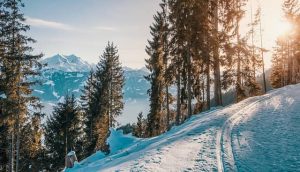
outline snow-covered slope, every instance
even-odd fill
[[[123,147],[115,150],[110,155],[105,157],[101,153],[97,153],[86,159],[72,169],[67,171],[80,171],[84,172],[89,171],[183,171],[295,171],[300,170],[300,84],[279,89],[262,96],[250,98],[231,106],[214,110],[194,116],[181,126],[175,127],[170,131],[160,136],[148,139],[135,139],[128,135],[130,141],[124,142]],[[124,136],[119,136],[121,140],[115,139],[111,143],[117,142],[122,143]]]

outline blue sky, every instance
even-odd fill
[[[26,7],[22,10],[27,18],[27,22],[31,25],[31,29],[29,33],[32,37],[38,41],[34,46],[37,52],[42,52],[48,57],[58,53],[67,55],[72,54],[77,55],[90,62],[96,63],[104,48],[108,41],[113,41],[118,47],[121,60],[124,65],[135,68],[139,68],[144,66],[144,60],[147,56],[144,50],[148,39],[150,38],[149,27],[153,20],[153,16],[158,9],[160,0],[24,0]]]
[[[149,27],[153,21],[153,16],[159,8],[160,0],[24,0],[26,6],[23,10],[31,27],[29,34],[38,41],[34,46],[36,52],[42,52],[48,57],[58,53],[66,55],[74,54],[81,57],[89,62],[96,63],[104,48],[108,41],[112,41],[118,46],[121,61],[124,66],[135,68],[143,67],[145,63],[144,59],[148,57],[144,50],[150,35]],[[282,0],[248,0],[253,2],[254,9],[260,3],[262,7],[264,35],[264,47],[271,50],[274,45],[276,37],[282,32],[282,17],[281,6]],[[244,21],[244,28],[242,25],[242,30],[246,31],[246,26],[249,21],[250,7],[246,6],[247,15]],[[266,55],[266,64],[267,68],[271,66],[271,52]]]

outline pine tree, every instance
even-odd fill
[[[103,83],[103,87],[104,91],[108,90],[107,100],[108,102],[107,106],[109,121],[109,127],[114,127],[116,122],[116,117],[120,116],[124,107],[123,98],[123,94],[122,90],[124,85],[124,72],[122,68],[122,66],[119,60],[119,57],[117,47],[112,43],[108,43],[108,44],[102,57],[99,64],[98,64],[97,68],[101,68],[102,74]]]
[[[176,99],[176,114],[175,121],[176,125],[179,125],[181,121],[182,115],[181,96],[182,98],[181,92],[182,82],[182,68],[183,70],[181,51],[182,53],[182,42],[179,35],[180,33],[179,29],[181,28],[178,22],[180,15],[176,12],[179,7],[178,2],[174,0],[174,1],[169,0],[171,1],[168,1],[168,6],[170,10],[170,13],[168,18],[170,23],[170,35],[173,35],[170,39],[170,56],[171,54],[170,61],[170,68],[172,72],[175,76],[175,80],[174,82],[176,85],[177,92]]]
[[[241,52],[243,47],[242,46],[243,41],[242,43],[240,32],[240,23],[242,18],[241,13],[243,13],[242,9],[241,8],[241,2],[240,2],[237,0],[236,3],[236,7],[237,13],[239,13],[236,18],[236,27],[235,29],[237,42],[236,40],[236,46],[235,48],[237,53],[236,56],[236,62],[237,66],[236,73],[236,86],[235,84],[236,92],[236,96],[237,102],[241,101],[242,100],[246,97],[244,87],[243,89],[242,80],[242,69],[241,67],[243,59],[242,61],[242,59]]]
[[[91,95],[88,102],[88,110],[86,125],[87,126],[86,135],[90,138],[88,142],[88,147],[89,153],[96,151],[102,151],[108,154],[110,152],[109,147],[106,141],[110,134],[109,128],[115,126],[116,121],[116,117],[120,115],[122,111],[124,106],[123,100],[123,95],[122,91],[124,83],[124,73],[120,62],[119,61],[118,51],[113,43],[108,43],[101,57],[94,75],[91,74],[88,84],[85,90],[92,88],[90,94],[87,90],[84,96]]]
[[[284,86],[285,86],[285,77],[286,73],[284,65],[286,60],[285,59],[285,48],[286,47],[282,46],[282,43],[279,38],[277,41],[277,45],[275,48],[272,58],[272,70],[270,78],[270,81],[273,88],[280,88]]]
[[[10,138],[10,170],[14,170],[19,171],[20,147],[21,134],[20,133],[21,129],[29,114],[28,107],[38,108],[40,106],[37,98],[31,95],[32,91],[31,86],[37,82],[31,78],[37,75],[42,66],[38,61],[43,55],[32,55],[31,53],[33,49],[28,45],[35,42],[33,39],[24,34],[29,30],[29,26],[24,23],[25,19],[19,8],[24,6],[21,0],[4,0],[0,2],[1,13],[0,30],[1,63],[0,61],[1,73],[1,77],[3,89],[6,96],[3,101],[2,117],[1,121],[3,121],[7,127],[8,132],[7,139]],[[14,160],[16,163],[14,166]]]
[[[230,34],[225,34],[225,39],[223,47],[224,47],[225,58],[223,63],[224,63],[225,70],[223,73],[223,79],[222,84],[224,89],[230,88],[234,85],[236,92],[236,101],[239,102],[247,97],[247,90],[245,86],[245,81],[248,76],[252,75],[250,71],[246,70],[251,67],[248,65],[251,58],[252,58],[251,54],[252,50],[248,43],[248,35],[242,36],[240,33],[240,24],[245,12],[243,8],[245,5],[245,0],[240,1],[234,0],[232,4],[228,4],[228,11],[231,15],[226,18],[227,23],[229,21],[234,24],[230,26],[225,30]]]
[[[170,67],[175,75],[175,81],[177,88],[177,94],[176,125],[180,124],[183,120],[191,115],[192,111],[191,101],[192,101],[192,66],[191,40],[188,38],[191,38],[191,26],[189,23],[190,19],[190,15],[187,15],[188,13],[190,2],[185,0],[186,1],[169,0],[168,4],[170,11],[169,17],[170,27],[170,36],[171,34],[170,43],[170,50],[171,54],[170,63]]]
[[[71,96],[67,95],[64,101],[58,104],[54,109],[54,111],[51,117],[48,117],[47,122],[45,128],[45,142],[46,150],[48,157],[48,167],[50,171],[57,171],[63,169],[64,165],[64,158],[69,151],[76,151],[79,156],[79,160],[82,152],[82,146],[81,148],[82,142],[83,132],[82,119],[79,106],[78,106],[76,101],[74,95]]]
[[[94,72],[92,69],[87,80],[82,91],[81,100],[80,98],[81,105],[81,109],[83,114],[85,126],[84,131],[85,135],[84,142],[84,152],[85,156],[87,156],[93,153],[94,150],[93,150],[91,145],[93,141],[93,119],[95,115],[94,111],[91,110],[95,109],[94,104],[95,106],[94,99],[95,89],[94,85],[95,81],[94,76]]]
[[[172,94],[169,93],[169,88],[173,80],[173,75],[169,67],[170,59],[170,44],[169,46],[170,31],[168,19],[168,10],[169,10],[167,1],[166,0],[162,0],[162,3],[160,4],[162,11],[162,18],[164,19],[163,23],[162,34],[163,54],[163,61],[164,65],[163,68],[165,87],[165,98],[164,102],[165,102],[164,108],[166,109],[166,130],[169,130],[170,128],[170,123],[171,119],[170,115],[170,105],[172,102]]]
[[[221,79],[221,71],[220,67],[221,65],[220,56],[219,51],[220,53],[219,27],[219,9],[220,7],[219,0],[214,0],[213,3],[212,7],[213,15],[213,22],[214,28],[213,26],[214,32],[214,39],[213,55],[214,81],[214,93],[215,105],[218,106],[222,105],[222,98]]]
[[[87,84],[85,88],[87,93],[91,95],[90,100],[87,101],[88,107],[84,113],[86,121],[85,122],[86,127],[85,131],[86,141],[85,146],[86,154],[89,155],[97,151],[101,151],[109,153],[109,145],[106,144],[106,140],[109,136],[109,121],[108,113],[104,111],[106,104],[103,104],[108,101],[104,99],[103,100],[105,92],[103,86],[104,86],[103,81],[103,73],[102,69],[97,66],[94,76],[93,73],[89,78],[90,81]],[[83,95],[87,97],[87,94]]]
[[[164,130],[165,125],[163,122],[166,113],[163,108],[165,93],[164,88],[167,86],[164,72],[166,71],[165,66],[165,59],[164,59],[166,55],[164,50],[166,42],[165,34],[166,30],[166,23],[165,25],[166,18],[165,11],[159,12],[154,16],[155,23],[150,28],[151,30],[152,40],[147,42],[150,44],[146,47],[146,51],[150,58],[146,60],[146,67],[149,69],[150,73],[149,75],[145,77],[150,83],[151,87],[148,91],[150,98],[150,111],[147,118],[148,120],[148,129],[149,136],[155,136],[161,134]]]
[[[252,6],[251,7],[251,23],[248,25],[251,27],[249,32],[248,33],[249,36],[251,36],[251,46],[248,46],[248,51],[252,50],[251,55],[248,53],[251,57],[246,60],[244,64],[245,68],[244,70],[246,73],[245,86],[248,87],[249,96],[256,96],[260,94],[261,92],[261,88],[257,82],[256,80],[257,74],[257,70],[261,68],[264,64],[263,63],[263,58],[261,57],[259,52],[263,51],[262,47],[262,43],[260,47],[256,46],[254,41],[256,36],[257,36],[257,28],[259,25],[259,30],[261,31],[261,9],[260,7],[258,8],[253,21]],[[263,75],[265,75],[264,72],[264,66],[263,69]],[[260,31],[260,38],[262,39],[261,35]],[[265,86],[265,81],[264,84]]]
[[[136,126],[135,125],[133,135],[137,137],[141,138],[145,137],[146,126],[146,122],[144,118],[143,119],[143,114],[142,112],[138,114]]]

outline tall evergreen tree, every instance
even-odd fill
[[[224,52],[226,55],[225,66],[225,70],[223,76],[223,88],[225,89],[232,88],[234,85],[236,92],[236,101],[238,102],[246,98],[250,91],[253,96],[259,89],[258,85],[255,81],[255,78],[252,65],[254,61],[252,60],[257,60],[257,56],[254,56],[253,52],[253,48],[249,43],[249,33],[243,36],[240,32],[240,26],[241,20],[245,14],[245,10],[243,8],[246,4],[247,0],[239,1],[235,0],[231,7],[231,21],[235,24],[232,26],[230,26],[230,30],[228,30],[232,36],[226,41],[224,48]],[[252,27],[250,33],[254,30]],[[251,21],[251,25],[253,24]]]
[[[85,97],[91,96],[87,102],[88,104],[88,110],[86,114],[87,121],[86,122],[86,135],[90,138],[87,144],[88,146],[89,153],[96,151],[102,151],[106,153],[110,153],[109,146],[106,141],[110,134],[109,128],[115,126],[116,121],[116,117],[120,115],[122,111],[124,106],[123,99],[123,93],[122,91],[124,83],[124,74],[119,58],[118,51],[116,47],[113,43],[108,43],[101,57],[96,69],[95,73],[90,75],[89,81],[85,89]]]
[[[272,70],[270,78],[271,86],[274,88],[280,88],[284,86],[285,86],[286,82],[287,71],[285,63],[287,61],[286,56],[286,47],[283,41],[279,39],[277,41],[277,45],[274,49],[274,52],[272,58]]]
[[[79,106],[78,106],[76,101],[74,95],[71,96],[67,95],[64,101],[58,104],[54,109],[54,111],[51,117],[48,117],[47,122],[45,128],[45,141],[46,151],[49,159],[48,161],[49,163],[47,167],[51,171],[55,171],[62,170],[64,166],[64,158],[69,151],[76,151],[80,158],[82,151],[82,142],[83,132],[82,119]]]
[[[0,2],[1,19],[0,24],[0,42],[1,56],[0,60],[1,72],[1,79],[4,92],[6,96],[2,102],[3,106],[1,120],[7,127],[7,139],[10,138],[10,170],[20,171],[19,167],[20,151],[21,129],[23,125],[28,117],[29,113],[28,107],[38,108],[40,106],[37,98],[31,95],[32,91],[31,86],[37,82],[32,79],[39,74],[39,69],[42,67],[38,60],[43,56],[41,55],[33,55],[30,53],[34,50],[28,45],[35,42],[33,39],[24,34],[29,30],[29,26],[25,24],[25,19],[20,9],[24,5],[21,0],[4,0]],[[14,166],[14,160],[16,163]]]
[[[154,17],[155,23],[150,28],[151,30],[152,40],[147,42],[150,44],[146,47],[146,51],[150,58],[146,60],[146,67],[150,70],[150,75],[146,76],[146,79],[151,83],[151,87],[148,91],[150,98],[150,111],[148,115],[148,128],[149,136],[155,136],[160,134],[165,131],[165,127],[164,120],[168,112],[164,111],[163,105],[165,96],[169,93],[165,93],[165,88],[169,86],[166,83],[166,78],[165,71],[167,70],[165,64],[167,59],[165,59],[167,55],[165,50],[167,42],[166,34],[167,30],[166,17],[164,6],[167,4],[162,4],[163,9],[162,12],[158,12]]]
[[[171,86],[174,76],[172,73],[172,71],[169,66],[170,66],[170,46],[169,42],[170,36],[170,31],[168,19],[168,12],[169,10],[167,0],[162,0],[162,2],[160,5],[162,10],[163,20],[164,18],[162,32],[163,55],[163,62],[164,64],[163,69],[165,85],[165,91],[164,109],[166,109],[166,120],[165,118],[166,124],[166,129],[169,130],[170,126],[171,119],[171,115],[170,104],[172,103],[173,97],[171,93],[170,95],[169,88]]]
[[[251,37],[251,44],[248,49],[252,53],[248,53],[251,57],[246,60],[244,64],[246,73],[245,86],[248,87],[249,96],[255,96],[260,94],[261,92],[261,88],[257,82],[256,79],[257,75],[257,71],[264,65],[263,63],[263,59],[259,52],[264,51],[262,48],[262,43],[260,47],[259,47],[255,45],[255,38],[258,34],[257,35],[258,25],[259,27],[259,31],[262,31],[261,30],[261,10],[260,6],[257,10],[256,14],[253,17],[252,5],[251,8],[251,23],[249,24],[250,28],[250,30],[248,33],[249,37]],[[260,33],[260,37],[262,40],[261,33],[262,32],[259,32]],[[263,66],[263,73],[265,72]],[[265,81],[264,84],[265,86]]]
[[[214,42],[213,51],[213,55],[214,81],[214,93],[215,105],[218,106],[222,105],[222,96],[221,77],[221,71],[220,67],[221,65],[220,56],[220,52],[219,25],[219,11],[220,7],[219,0],[214,0],[212,5],[213,17],[213,37]]]
[[[112,43],[108,43],[107,47],[106,47],[101,59],[96,68],[101,69],[102,73],[99,78],[102,78],[103,90],[108,92],[107,99],[107,106],[109,121],[109,127],[114,127],[116,122],[116,117],[120,116],[124,107],[123,98],[123,94],[122,90],[124,85],[124,72],[121,64],[119,60],[119,57],[117,47]]]
[[[84,140],[84,147],[85,153],[84,151],[85,156],[87,156],[93,153],[94,150],[93,149],[91,145],[93,141],[94,136],[93,135],[93,123],[94,123],[93,119],[95,115],[95,109],[94,104],[95,106],[94,99],[95,89],[94,85],[95,81],[94,72],[92,69],[87,80],[82,91],[81,99],[80,100],[81,104],[81,108],[83,115],[84,118],[83,119],[85,126],[84,131],[85,135]]]
[[[186,0],[185,1],[169,0],[168,4],[170,11],[169,17],[170,25],[170,36],[171,34],[170,42],[171,62],[170,67],[175,75],[175,81],[177,88],[177,93],[176,100],[177,98],[176,119],[176,123],[177,125],[181,122],[187,117],[191,115],[192,85],[192,78],[191,74],[192,70],[191,42],[188,38],[192,37],[190,31],[191,28],[189,24],[190,19],[188,13],[190,2]]]

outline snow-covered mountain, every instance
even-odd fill
[[[40,78],[43,84],[34,86],[34,90],[33,95],[39,97],[44,104],[46,113],[50,114],[54,105],[67,94],[74,94],[78,98],[80,97],[82,89],[89,74],[90,69],[94,66],[86,62],[79,57],[73,55],[67,56],[58,54],[54,56],[47,58],[41,61],[42,63],[47,65],[42,71]],[[147,70],[143,69],[132,69],[128,67],[124,67],[125,83],[124,90],[124,97],[126,105],[124,111],[125,117],[123,114],[121,121],[122,124],[134,121],[136,120],[136,117],[139,112],[147,110],[148,102],[148,98],[147,91],[150,87],[150,83],[145,80],[144,76],[148,74]]]
[[[46,70],[60,70],[66,72],[86,72],[90,71],[91,67],[92,67],[89,63],[74,55],[65,56],[65,55],[58,54],[53,56],[42,60],[42,64],[47,64],[47,66],[43,69]]]
[[[300,84],[271,91],[265,95],[247,99],[237,104],[203,113],[194,116],[182,125],[173,128],[168,132],[157,137],[146,139],[140,139],[127,135],[123,135],[118,131],[112,131],[108,141],[112,150],[110,155],[106,156],[99,152],[82,161],[73,168],[65,171],[79,172],[114,171],[154,171],[158,172],[171,171],[251,171],[299,171],[300,167],[300,95]]]

